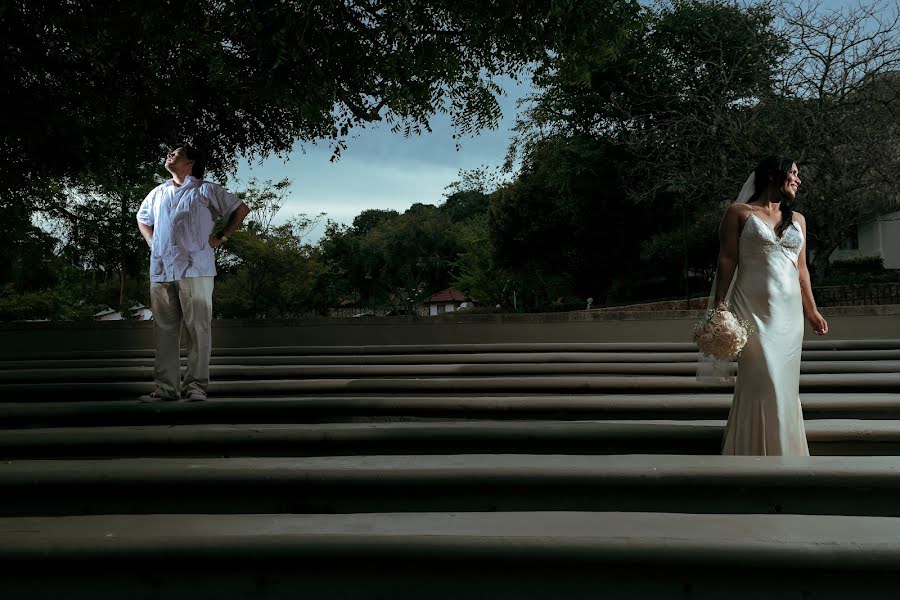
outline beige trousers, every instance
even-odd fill
[[[155,348],[154,378],[157,392],[165,399],[178,399],[195,390],[206,391],[209,380],[209,364],[211,352],[211,325],[214,276],[185,278],[170,282],[153,282],[150,287],[151,307],[153,313]],[[181,378],[180,353],[180,339],[182,324],[186,335],[187,368]]]

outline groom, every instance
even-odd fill
[[[220,185],[204,180],[205,168],[204,158],[200,152],[188,145],[176,147],[166,155],[165,168],[173,177],[151,191],[144,200],[137,214],[138,229],[151,249],[150,266],[150,294],[155,345],[154,390],[150,395],[152,399],[202,401],[207,397],[211,343],[212,293],[216,273],[214,249],[227,242],[230,236],[239,229],[249,210],[248,206]],[[185,331],[188,363],[183,379],[180,364],[180,333],[183,325]],[[221,216],[226,224],[220,232],[213,235],[214,223]]]

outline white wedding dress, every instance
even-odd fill
[[[732,291],[730,308],[738,317],[749,321],[755,329],[739,358],[733,400],[726,428],[722,453],[732,455],[809,455],[799,395],[799,379],[804,323],[799,280],[798,259],[805,240],[796,220],[779,239],[770,224],[752,212],[739,236],[739,260]]]

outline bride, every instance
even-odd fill
[[[790,208],[801,182],[797,166],[790,158],[770,156],[763,160],[747,180],[736,202],[727,208],[720,226],[720,251],[712,306],[721,309],[730,309],[737,316],[750,322],[755,329],[739,358],[733,399],[725,432],[722,453],[744,455],[809,455],[799,395],[800,364],[805,317],[816,335],[826,335],[829,326],[816,307],[806,262],[806,222],[804,216]]]

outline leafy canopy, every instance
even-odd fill
[[[193,0],[175,5],[154,0],[113,3],[80,0],[56,3],[10,0],[0,3],[0,91],[4,100],[2,152],[11,159],[0,165],[0,188],[16,189],[23,177],[126,172],[141,165],[158,164],[160,148],[184,140],[208,149],[214,170],[233,169],[238,155],[257,157],[290,151],[296,143],[328,140],[338,154],[352,129],[381,119],[406,136],[428,128],[432,115],[448,111],[459,134],[474,133],[499,122],[498,88],[492,78],[500,74],[518,75],[529,64],[565,50],[592,55],[607,53],[618,38],[619,14],[635,9],[632,0],[437,0],[426,2],[399,0],[293,0]]]

